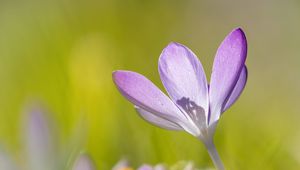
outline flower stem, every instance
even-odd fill
[[[225,170],[224,166],[217,151],[212,139],[210,140],[204,141],[204,143],[212,160],[214,164],[217,169],[218,170]]]

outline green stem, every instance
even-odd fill
[[[225,170],[224,166],[217,151],[212,139],[210,140],[204,141],[204,143],[212,160],[214,164],[217,169],[218,170]]]

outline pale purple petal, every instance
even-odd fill
[[[205,73],[201,64],[196,55],[189,49],[183,45],[176,43],[170,43],[163,51],[159,59],[159,71],[161,79],[168,93],[173,100],[178,105],[184,110],[186,111],[185,107],[191,102],[202,108],[204,114],[208,112],[208,87],[206,78]],[[189,102],[182,102],[182,100],[187,101]],[[201,112],[199,116],[202,116]]]
[[[131,102],[135,105],[147,111],[152,113],[157,114],[157,116],[161,117],[171,122],[178,124],[191,134],[195,135],[199,133],[197,128],[193,127],[190,123],[187,123],[187,119],[185,116],[171,100],[160,90],[149,80],[140,74],[134,72],[128,71],[115,71],[113,74],[113,79],[117,87],[123,96],[127,98]]]
[[[224,104],[224,108],[222,112],[224,112],[229,108],[230,108],[231,105],[235,103],[235,102],[239,97],[243,90],[246,84],[247,80],[247,68],[248,67],[244,66],[237,82],[232,92],[225,105]]]
[[[29,169],[34,170],[39,170],[43,169],[48,170],[55,169],[56,163],[54,159],[54,146],[48,123],[45,117],[44,112],[41,108],[37,107],[35,107],[35,108],[31,110],[28,121],[25,124],[25,146],[28,157],[27,155]]]
[[[222,110],[223,104],[227,100],[233,89],[238,79],[245,62],[247,53],[247,45],[246,38],[242,30],[239,28],[234,30],[227,36],[218,49],[214,61],[213,68],[211,78],[209,91],[210,103],[210,124],[216,122],[219,118]]]
[[[146,111],[138,107],[135,107],[140,116],[145,120],[155,125],[165,129],[172,130],[183,130],[180,126],[176,124],[165,119],[158,116],[156,116],[160,114],[154,114]]]
[[[148,165],[144,164],[146,165],[143,165],[136,170],[153,170],[152,166]]]
[[[96,169],[93,162],[92,161],[88,155],[80,155],[78,159],[75,162],[74,167],[73,165],[73,170],[94,170]]]

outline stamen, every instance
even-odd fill
[[[181,99],[176,101],[176,102],[186,114],[190,117],[200,130],[205,127],[206,127],[206,120],[205,111],[202,107],[197,105],[193,100],[192,102],[189,98],[183,97]]]

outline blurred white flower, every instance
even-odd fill
[[[130,170],[131,169],[129,164],[127,160],[123,159],[119,161],[112,169],[113,170]]]
[[[96,169],[93,162],[92,161],[88,155],[84,154],[83,154],[79,156],[75,162],[75,163],[72,170],[96,170]]]
[[[7,155],[4,151],[0,151],[0,170],[17,170],[17,166],[15,164],[8,155],[8,153]]]
[[[160,164],[154,166],[150,166],[150,165],[145,164],[141,166],[137,169],[140,170],[167,170],[167,169],[164,165]]]
[[[194,166],[193,162],[189,161],[180,161],[175,164],[171,166],[167,166],[163,164],[158,164],[153,166],[148,164],[144,164],[137,168],[136,170],[213,170],[211,169],[199,169]],[[121,160],[111,169],[114,170],[133,170],[136,168],[132,168],[129,164],[127,160]]]

